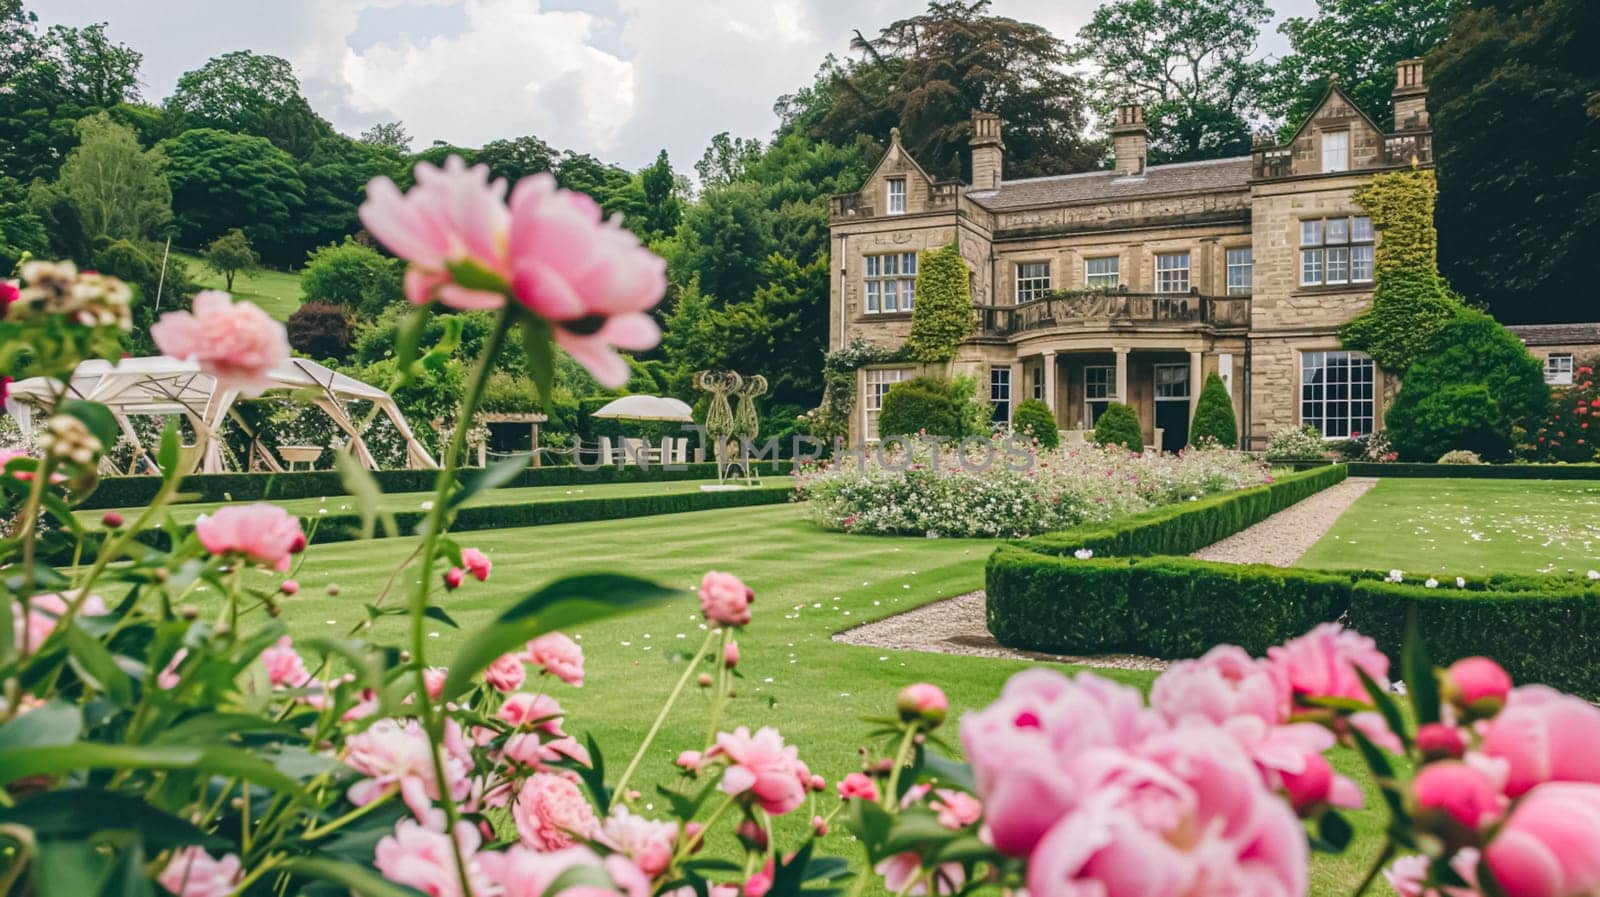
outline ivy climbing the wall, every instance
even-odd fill
[[[913,359],[926,362],[943,362],[952,359],[958,346],[976,331],[976,316],[971,299],[969,271],[955,241],[947,245],[919,252],[915,305],[913,309],[911,330],[906,345]]]

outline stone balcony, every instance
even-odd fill
[[[1208,332],[1245,331],[1250,324],[1250,297],[1246,295],[1207,296],[1194,292],[1183,294],[1110,291],[1077,291],[1056,293],[1046,297],[1016,305],[996,306],[977,306],[980,333],[991,336],[1010,337],[1059,329],[1095,329],[1116,330],[1146,328],[1161,330],[1194,330]]]
[[[1364,168],[1382,169],[1432,165],[1432,131],[1427,129],[1416,129],[1383,135],[1377,157],[1366,164]],[[1294,148],[1290,146],[1258,145],[1252,152],[1252,178],[1256,180],[1268,180],[1295,175]]]

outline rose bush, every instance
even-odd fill
[[[107,893],[197,897],[352,894],[374,897],[835,897],[859,897],[876,878],[897,895],[965,895],[996,887],[1037,897],[1302,896],[1310,849],[1343,850],[1353,833],[1339,811],[1360,801],[1356,784],[1334,773],[1323,753],[1339,743],[1361,751],[1390,811],[1382,857],[1402,894],[1576,897],[1600,890],[1600,764],[1589,749],[1600,736],[1600,708],[1540,686],[1519,687],[1485,658],[1433,670],[1413,634],[1403,663],[1411,718],[1391,695],[1389,662],[1370,640],[1330,623],[1257,659],[1227,645],[1172,667],[1156,681],[1148,706],[1138,691],[1092,675],[1033,669],[1014,676],[994,703],[958,719],[965,764],[936,752],[952,710],[935,683],[910,683],[875,719],[859,767],[831,789],[780,731],[722,722],[734,709],[738,629],[760,624],[757,595],[733,573],[708,572],[698,594],[706,634],[619,774],[562,704],[584,680],[584,651],[557,630],[674,594],[647,582],[612,574],[567,579],[537,589],[467,636],[447,665],[430,658],[425,621],[447,616],[434,599],[494,575],[486,556],[447,537],[454,510],[512,468],[456,476],[465,434],[451,434],[428,518],[392,581],[414,585],[395,608],[387,589],[367,597],[373,615],[342,638],[293,639],[281,622],[308,540],[293,518],[269,504],[224,508],[165,551],[139,541],[176,496],[180,434],[169,423],[156,454],[165,479],[159,495],[131,521],[105,516],[106,534],[87,534],[70,509],[96,486],[98,458],[116,436],[105,408],[58,395],[40,452],[5,457],[0,486],[19,508],[0,548],[0,695],[0,884],[8,894],[73,897]],[[579,357],[604,372],[616,332],[606,320],[636,314],[660,297],[654,263],[588,206],[541,181],[514,192],[455,162],[419,175],[415,198],[375,183],[366,217],[375,234],[414,263],[407,287],[425,317],[436,302],[497,308],[501,317],[455,419],[469,421],[496,352],[511,329],[521,329],[536,365],[557,340],[589,340]],[[10,371],[66,378],[85,357],[116,357],[120,285],[63,265],[32,265],[0,325],[0,348]],[[707,693],[704,746],[677,757],[672,783],[647,798],[629,785],[691,681]],[[1119,501],[1176,500],[1253,468],[1208,469],[1100,472]],[[239,359],[214,345],[244,345],[239,328],[186,330],[188,354],[222,377],[242,377],[277,351],[250,338]],[[857,862],[820,855],[816,839],[838,825],[853,834]],[[59,569],[41,561],[40,540],[76,540],[80,565]],[[374,642],[371,620],[396,612],[409,624],[404,646]],[[773,817],[800,813],[807,834],[779,842]],[[415,342],[401,340],[402,372],[419,363]],[[1404,754],[1418,772],[1403,776],[1390,754]]]

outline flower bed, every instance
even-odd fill
[[[1207,495],[1272,482],[1266,467],[1238,453],[1221,449],[1190,450],[1178,455],[1132,453],[1116,447],[1083,446],[1044,452],[1024,451],[997,442],[967,451],[965,462],[947,447],[936,458],[928,445],[918,445],[913,452],[868,453],[866,458],[850,457],[798,472],[797,493],[808,501],[807,512],[822,526],[862,534],[924,534],[952,537],[1017,537],[1112,520],[1159,506],[1200,499]]]

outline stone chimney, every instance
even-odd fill
[[[1145,124],[1142,104],[1124,104],[1117,107],[1115,122],[1110,131],[1113,141],[1115,160],[1115,170],[1120,176],[1142,176],[1145,172],[1150,132]]]
[[[1393,94],[1395,131],[1402,131],[1422,129],[1429,127],[1429,116],[1426,104],[1428,90],[1424,77],[1424,60],[1419,58],[1405,59],[1397,63],[1397,79]]]
[[[972,136],[970,141],[972,160],[972,188],[976,190],[996,189],[1002,184],[1004,147],[1001,135],[1001,121],[998,115],[974,110],[972,117]]]

